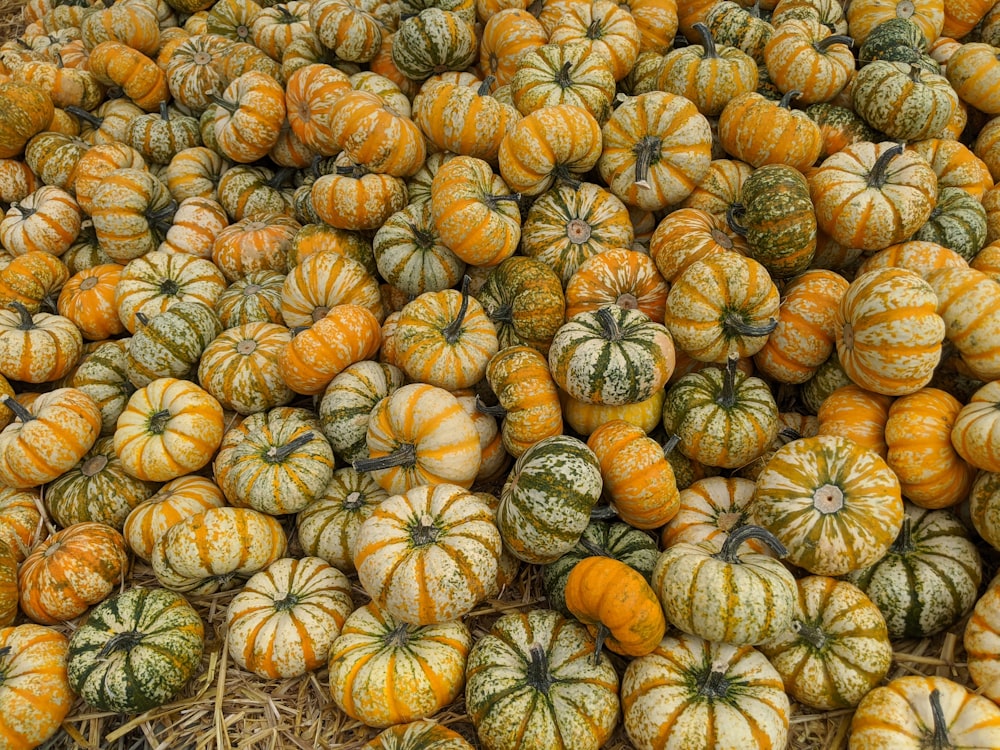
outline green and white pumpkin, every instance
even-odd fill
[[[937,202],[925,224],[919,228],[913,236],[911,240],[933,242],[955,251],[967,261],[971,261],[986,243],[987,233],[987,213],[980,200],[961,187],[940,187]]]
[[[91,706],[104,711],[139,713],[164,704],[176,695],[193,674],[200,663],[204,645],[204,627],[200,616],[182,595],[165,589],[134,587],[97,605],[71,637],[67,669],[71,687]]]
[[[336,375],[326,388],[318,408],[321,427],[338,458],[346,462],[369,457],[366,439],[369,416],[376,403],[404,384],[403,371],[394,365],[366,360],[349,365]]]
[[[504,615],[495,622],[489,633],[478,640],[469,655],[466,677],[466,708],[485,750],[521,750],[525,748],[572,748],[576,750],[597,750],[608,741],[617,725],[619,714],[618,677],[606,651],[597,656],[595,643],[585,626],[552,610],[536,609],[528,612]]]
[[[124,338],[101,344],[83,360],[72,376],[70,385],[86,393],[94,399],[101,411],[102,421],[101,435],[110,435],[115,431],[118,419],[136,388],[129,379],[126,352],[131,338]]]
[[[126,352],[126,363],[129,380],[137,387],[144,387],[157,378],[166,377],[184,378],[189,375],[205,349],[223,330],[220,322],[212,309],[200,302],[182,301],[147,320],[136,331],[130,340]]]
[[[868,567],[845,576],[866,593],[885,615],[890,638],[924,638],[943,631],[955,623],[975,605],[982,576],[982,558],[959,517],[946,510],[928,510],[906,503],[902,528],[896,540],[882,559]]]

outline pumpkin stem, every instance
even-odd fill
[[[32,315],[22,303],[16,301],[12,301],[9,306],[17,312],[20,318],[20,322],[18,326],[18,330],[26,331],[31,330],[35,327]]]
[[[471,283],[471,279],[467,274],[463,278],[461,289],[461,301],[459,310],[455,319],[445,327],[442,331],[444,338],[448,344],[452,345],[456,344],[460,336],[467,311],[469,298],[469,287]]]
[[[161,208],[147,213],[146,216],[149,223],[159,227],[165,232],[169,229],[173,222],[173,218],[176,212],[178,204],[176,200],[171,200],[168,204]]]
[[[484,201],[491,210],[495,210],[500,202],[505,201],[510,201],[520,203],[522,197],[520,193],[511,193],[507,194],[488,195],[484,199]]]
[[[82,108],[70,105],[72,106],[66,106],[65,111],[75,116],[91,125],[96,129],[100,127],[104,120],[96,115]]]
[[[777,318],[770,318],[768,322],[762,325],[752,325],[748,323],[734,311],[730,311],[723,320],[723,327],[727,333],[731,335],[736,334],[740,336],[753,337],[760,337],[769,335],[777,326],[778,322]]]
[[[285,460],[293,453],[314,439],[314,433],[310,431],[298,436],[284,445],[278,446],[271,446],[263,455],[264,461],[269,464],[276,464]]]
[[[212,94],[209,98],[212,103],[222,108],[232,114],[236,112],[240,104],[231,102],[216,94]]]
[[[803,436],[796,430],[789,427],[785,427],[780,430],[778,434],[785,442],[791,442],[802,438]]]
[[[710,699],[717,699],[725,697],[728,693],[729,683],[727,676],[727,672],[714,663],[710,670],[703,678],[698,686],[698,693]]]
[[[489,95],[493,85],[496,81],[496,77],[492,75],[488,75],[480,85],[477,90],[477,95],[481,97]]]
[[[601,26],[603,22],[603,18],[594,18],[589,25],[586,32],[586,37],[592,39],[600,39],[603,35]]]
[[[169,121],[169,116],[168,105],[166,101],[162,101],[159,105],[159,114],[162,120]]]
[[[294,168],[286,167],[280,167],[266,183],[270,187],[277,189],[287,182],[295,172]]]
[[[275,610],[280,611],[288,611],[295,607],[299,602],[299,596],[292,592],[288,592],[280,599],[275,599],[273,605]]]
[[[14,413],[15,417],[25,423],[36,418],[27,408],[11,396],[4,396],[2,403]]]
[[[159,290],[161,294],[169,296],[177,295],[180,290],[180,286],[176,280],[168,278],[161,282]]]
[[[778,103],[778,106],[784,109],[791,109],[791,100],[798,97],[803,93],[801,91],[793,89],[784,94]]]
[[[606,639],[611,633],[610,629],[602,622],[597,623],[595,637],[595,648],[592,659],[592,663],[596,665],[599,663]]]
[[[730,356],[727,360],[723,375],[723,383],[722,390],[715,402],[726,409],[731,409],[736,404],[735,381],[738,364],[738,357],[734,356]]]
[[[617,512],[610,506],[601,506],[591,509],[589,517],[591,521],[598,520],[608,520],[617,517]]]
[[[540,644],[536,642],[529,646],[530,662],[527,667],[526,674],[526,683],[539,692],[548,695],[553,679],[549,669],[548,660],[544,650]]]
[[[613,558],[614,556],[606,550],[586,537],[581,537],[578,543],[580,546],[592,556],[596,556]]]
[[[555,81],[563,90],[573,85],[573,81],[570,77],[569,72],[573,65],[573,61],[566,61],[556,76]]]
[[[608,305],[600,308],[594,313],[601,326],[604,337],[609,341],[615,342],[621,340],[622,334],[620,327],[612,312],[613,305]]]
[[[714,39],[709,28],[702,22],[694,23],[692,27],[700,36],[701,45],[704,49],[704,59],[714,59],[719,57]]]
[[[4,658],[10,654],[12,650],[12,647],[8,645],[0,648],[0,658]]]
[[[940,690],[936,688],[930,692],[929,698],[934,724],[934,732],[932,740],[932,745],[935,750],[948,750],[954,746],[948,734],[947,724],[941,704],[940,697]]]
[[[920,83],[920,78],[922,70],[920,66],[915,63],[910,63],[909,76],[912,82],[916,83]]]
[[[738,202],[734,202],[727,207],[726,216],[726,220],[729,228],[741,237],[747,236],[747,228],[738,222],[737,216],[743,216],[746,210],[744,205]]]
[[[889,163],[897,156],[903,153],[905,146],[901,143],[896,143],[882,153],[878,158],[869,173],[867,180],[867,187],[880,188],[886,183],[886,173]]]
[[[89,478],[94,476],[105,468],[109,462],[107,456],[98,454],[85,461],[81,467],[81,474]]]
[[[821,650],[826,645],[827,639],[826,634],[819,628],[814,627],[802,621],[793,621],[792,628],[801,640],[805,641],[810,647],[817,651]]]
[[[843,44],[852,49],[854,45],[854,40],[852,37],[845,35],[832,35],[814,44],[814,48],[821,53],[825,53],[828,48],[835,44]]]
[[[422,514],[418,522],[410,527],[410,537],[413,545],[420,547],[435,543],[440,533],[440,529],[436,525],[432,517],[428,514]]]
[[[165,431],[167,422],[171,419],[171,412],[167,409],[163,409],[150,416],[148,424],[148,431],[153,434],[161,434]]]
[[[386,646],[397,648],[405,647],[409,643],[410,637],[409,628],[407,624],[402,622],[393,629],[393,630],[386,634],[385,641]]]
[[[491,321],[495,323],[505,323],[509,324],[513,322],[513,309],[511,304],[506,304],[491,310],[487,310],[487,314]]]
[[[681,438],[677,433],[671,434],[666,442],[663,446],[663,453],[666,458],[676,447],[679,443]]]
[[[136,312],[135,315],[136,320],[138,321],[140,325],[144,326],[148,325],[149,321],[148,317],[145,313],[141,312]]]
[[[762,541],[772,548],[780,557],[787,556],[788,550],[772,532],[763,527],[751,524],[747,524],[732,530],[728,535],[720,551],[714,555],[715,558],[731,564],[736,564],[740,562],[737,552],[743,543],[751,539],[756,539]]]
[[[636,186],[647,189],[652,187],[648,180],[649,170],[661,148],[661,139],[653,135],[646,135],[636,143],[633,149],[635,156],[634,182]]]
[[[140,644],[145,636],[139,631],[132,630],[116,634],[108,640],[98,653],[97,659],[106,659],[115,652],[124,651],[129,652],[136,646]]]
[[[486,405],[478,394],[475,401],[476,410],[481,413],[491,416],[497,419],[501,419],[506,416],[507,411],[501,404],[491,405]]]
[[[399,466],[413,466],[416,462],[416,449],[413,443],[401,443],[393,452],[381,457],[357,459],[351,464],[355,471],[362,473],[386,469]]]
[[[914,551],[914,546],[912,540],[911,518],[907,516],[904,517],[900,531],[889,550],[890,553],[902,555]]]

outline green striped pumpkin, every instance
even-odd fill
[[[870,566],[848,574],[845,578],[865,592],[880,609],[886,620],[890,639],[930,637],[952,626],[974,606],[982,576],[982,561],[976,546],[969,537],[969,532],[959,518],[949,511],[923,509],[907,502],[901,531],[885,556]]]
[[[429,202],[417,204],[411,202],[402,210],[392,214],[376,232],[372,244],[377,270],[385,280],[407,294],[415,297],[426,292],[436,292],[453,287],[461,281],[467,265],[443,243],[434,225]]]
[[[84,392],[96,402],[101,412],[102,424],[101,435],[110,435],[114,433],[118,419],[136,388],[128,378],[127,358],[126,351],[131,338],[127,337],[102,344],[84,359],[73,375],[70,385]]]
[[[430,7],[402,21],[393,39],[391,53],[392,61],[403,75],[414,80],[423,80],[433,73],[449,70],[460,71],[469,66],[476,58],[478,50],[477,40],[473,27],[454,12]]]
[[[861,61],[867,62],[881,60],[917,64],[931,72],[940,74],[941,70],[940,65],[926,54],[928,47],[927,39],[917,24],[908,18],[895,17],[882,22],[871,31],[859,49],[858,56]]]
[[[139,713],[164,704],[177,694],[199,666],[204,644],[204,628],[201,618],[182,595],[168,590],[134,587],[96,606],[70,639],[68,661],[68,677],[72,689],[90,705],[100,710],[129,713]]]
[[[671,335],[664,325],[651,321],[642,311],[607,305],[592,312],[579,313],[557,330],[548,353],[549,367],[555,382],[573,398],[592,404],[620,405],[638,403],[646,400],[665,385],[674,368],[675,356]]]
[[[44,496],[46,507],[55,521],[64,528],[79,522],[92,521],[103,523],[121,531],[128,515],[133,508],[153,495],[159,484],[138,479],[126,472],[114,449],[113,436],[108,436],[98,440],[77,465],[46,486]]]
[[[656,541],[647,534],[623,522],[592,521],[586,528],[575,546],[560,558],[542,568],[542,578],[549,606],[567,616],[572,616],[565,602],[565,586],[570,572],[580,560],[592,556],[602,556],[617,559],[640,573],[649,583],[659,552]]]
[[[503,487],[497,512],[497,524],[506,545],[515,556],[528,563],[551,563],[573,548],[586,528],[593,508],[600,497],[603,485],[597,456],[582,441],[567,435],[558,435],[541,440],[529,448],[518,458]]]
[[[798,170],[783,164],[769,164],[754,170],[742,185],[740,203],[733,206],[729,225],[746,238],[749,249],[748,255],[762,264],[774,278],[788,278],[804,271],[811,265],[817,243],[817,230],[816,217],[807,182]]]
[[[966,260],[971,261],[986,243],[987,231],[987,215],[981,201],[962,188],[954,187],[942,187],[939,191],[938,200],[925,224],[919,228],[911,239],[932,242],[953,250]]]
[[[318,411],[321,427],[338,458],[347,463],[370,456],[366,439],[369,416],[377,403],[404,384],[404,374],[398,367],[390,364],[365,360],[347,366],[329,383],[320,402]]]
[[[172,306],[167,310],[149,319],[138,328],[130,340],[126,352],[126,364],[129,380],[137,387],[141,388],[158,378],[166,377],[183,378],[190,374],[205,349],[222,331],[222,326],[213,310],[200,302],[182,301]]]

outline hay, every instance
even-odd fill
[[[0,42],[14,39],[21,34],[25,26],[23,18],[22,8],[25,4],[25,0],[0,0]]]

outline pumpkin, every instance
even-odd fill
[[[793,90],[786,93],[779,102],[770,101],[754,90],[735,97],[728,102],[719,117],[719,140],[725,152],[755,167],[771,164],[782,164],[803,171],[815,163],[822,147],[822,135],[817,125],[802,111],[791,109],[790,102],[800,92]]]
[[[547,355],[551,341],[564,322],[565,300],[560,277],[543,261],[522,256],[514,256],[504,260],[490,271],[476,296],[488,318],[493,322],[501,349],[513,346],[528,345]]]
[[[842,575],[865,567],[880,559],[890,548],[903,525],[904,511],[898,478],[878,455],[845,437],[819,435],[789,442],[776,451],[757,479],[756,499],[751,510],[754,521],[768,529],[787,547],[790,561],[816,575]]]
[[[100,410],[101,428],[101,435],[110,435],[115,431],[117,420],[135,389],[127,375],[126,358],[127,338],[102,343],[86,356],[70,377],[70,386],[78,389],[92,398]]]
[[[8,747],[28,749],[39,746],[56,734],[72,706],[74,697],[67,675],[68,638],[57,630],[32,623],[0,628],[0,674],[4,675],[0,683],[0,736]]]
[[[361,525],[353,546],[353,558],[361,583],[377,604],[402,621],[418,625],[438,624],[459,618],[484,599],[496,574],[501,549],[500,538],[488,506],[463,488],[448,483],[419,486],[384,500]]]
[[[230,601],[226,613],[228,651],[239,666],[265,678],[287,678],[299,676],[325,665],[331,648],[353,606],[347,576],[317,557],[305,557],[300,559],[283,558],[273,562],[265,569],[253,575]]]
[[[884,617],[872,601],[853,584],[822,576],[807,576],[798,581],[798,605],[790,628],[758,647],[782,676],[787,692],[799,702],[821,710],[853,707],[871,690],[879,685],[891,666],[892,650]]]
[[[217,101],[212,125],[220,153],[233,161],[243,164],[255,161],[266,155],[277,141],[286,112],[284,91],[279,83],[267,73],[251,70],[231,81]]]
[[[41,312],[33,315],[19,302],[12,302],[9,309],[0,309],[0,373],[8,378],[31,383],[45,383],[54,381],[67,375],[77,363],[82,353],[82,335],[74,323],[65,317]]]
[[[567,320],[582,312],[594,311],[607,304],[615,304],[620,307],[638,309],[654,321],[664,320],[667,285],[657,268],[655,262],[648,254],[631,249],[613,248],[599,253],[586,259],[571,276],[566,285]]]
[[[862,700],[852,718],[849,750],[917,750],[929,740],[943,747],[994,747],[1000,742],[1000,710],[988,699],[973,693],[963,686],[945,677],[914,675],[896,677],[886,685],[872,690]]]
[[[193,383],[173,378],[159,378],[134,393],[119,418],[114,436],[115,451],[129,474],[147,481],[167,481],[196,470],[208,464],[221,442],[223,435],[223,409],[215,398]]]
[[[212,480],[195,475],[185,475],[162,485],[156,493],[134,507],[125,520],[122,532],[131,551],[140,559],[149,562],[155,543],[162,534],[185,518],[201,511],[225,505],[225,499],[221,490]]]
[[[18,612],[18,602],[17,571],[19,556],[10,545],[5,542],[0,541],[0,627],[6,627],[14,623]]]
[[[157,488],[155,484],[137,479],[127,474],[114,451],[113,437],[108,436],[98,440],[82,458],[78,464],[47,485],[45,492],[45,504],[53,519],[62,527],[85,521],[97,521],[121,530],[132,509],[149,498]]]
[[[134,587],[101,603],[90,612],[82,625],[75,630],[70,640],[67,668],[70,685],[90,706],[106,711],[137,713],[165,704],[178,693],[200,665],[204,644],[204,626],[199,615],[182,595],[163,589]]]
[[[331,648],[329,663],[330,689],[335,703],[345,713],[371,727],[381,728],[433,715],[457,697],[462,690],[472,638],[468,628],[460,621],[421,626],[400,622],[372,602],[355,610],[349,615]],[[408,685],[405,691],[397,690],[400,684]]]
[[[94,522],[82,522],[63,529],[39,543],[23,561],[18,572],[21,610],[32,620],[44,624],[53,624],[72,619],[86,611],[90,606],[106,599],[122,581],[128,571],[129,561],[125,542],[120,532],[105,524]]]
[[[506,545],[516,557],[530,563],[551,563],[574,546],[587,525],[591,511],[599,498],[602,486],[599,464],[595,455],[583,442],[569,436],[558,435],[538,441],[520,455],[504,484],[497,513],[497,524]]]
[[[916,392],[929,382],[941,357],[940,348],[946,329],[944,320],[937,313],[937,297],[931,286],[912,271],[898,268],[886,268],[865,273],[855,278],[842,298],[836,316],[836,342],[839,361],[852,381],[866,389],[887,395],[897,396]]]
[[[527,612],[503,615],[494,623],[489,633],[477,640],[469,655],[466,676],[465,700],[468,713],[486,750],[513,750],[524,747],[571,747],[581,750],[596,750],[609,740],[617,725],[619,716],[618,677],[606,654],[596,652],[595,644],[584,626],[552,610],[534,609]]]
[[[750,258],[729,252],[709,255],[690,264],[673,282],[666,301],[666,321],[672,337],[679,350],[698,361],[722,363],[732,356],[744,357],[753,355],[763,348],[771,331],[776,327],[780,298],[777,288],[762,264]]]
[[[1000,450],[1000,444],[995,436],[997,425],[993,414],[1000,399],[1000,383],[992,380],[975,391],[959,412],[952,430],[951,441],[959,455],[971,465],[989,472],[1000,471],[1000,461],[997,457]]]
[[[277,272],[264,270],[250,273],[242,279],[233,282],[216,300],[215,309],[221,323],[226,329],[249,323],[261,322],[284,325],[280,307],[285,276]]]
[[[612,64],[607,57],[589,54],[589,45],[580,41],[561,44],[545,44],[524,54],[518,61],[510,86],[511,99],[519,112],[524,116],[542,107],[563,104],[578,106],[588,111],[599,123],[604,124],[610,115],[615,94],[615,82]]]
[[[748,251],[745,239],[728,227],[725,217],[732,203],[718,204],[714,200],[710,203],[706,199],[705,208],[689,207],[678,208],[667,215],[656,226],[649,241],[649,252],[664,280],[671,285],[692,264],[711,255],[731,250],[744,254]],[[722,209],[721,217],[709,212],[711,206]],[[742,180],[734,189],[737,193],[732,202],[736,203]]]
[[[64,262],[47,252],[35,251],[13,258],[0,272],[0,302],[7,306],[14,302],[22,303],[32,314],[40,311],[42,300],[65,285],[70,276],[69,270]]]
[[[995,582],[991,582],[976,603],[964,632],[963,643],[967,655],[969,674],[975,684],[984,696],[993,700],[997,694],[997,651],[996,647],[998,626],[997,619],[997,596],[998,590]]]
[[[34,487],[52,481],[73,467],[96,442],[101,426],[101,416],[97,405],[89,395],[75,388],[60,388],[39,395],[29,407],[25,407],[6,395],[0,401],[18,417],[0,433],[0,474],[5,485],[19,489]]]
[[[370,173],[362,167],[351,164],[346,155],[339,155],[334,173],[320,176],[310,187],[310,200],[314,210],[319,219],[337,228],[353,230],[364,230],[377,229],[392,214],[404,208],[407,203],[406,184],[401,178]]]
[[[18,256],[34,250],[42,250],[57,256],[63,254],[72,244],[79,232],[82,218],[81,208],[72,195],[65,190],[52,184],[42,186],[21,200],[12,202],[0,224],[0,243],[10,254]]]
[[[286,254],[292,238],[300,227],[298,222],[283,214],[253,213],[220,230],[213,240],[211,252],[212,261],[230,281],[242,278],[254,271],[271,270],[284,273],[286,269]]]
[[[788,739],[789,702],[778,673],[761,653],[750,647],[710,642],[694,636],[665,637],[653,652],[630,662],[623,675],[621,692],[624,727],[636,750],[652,750],[675,745],[693,749],[731,747],[763,749],[785,747]]]
[[[229,328],[212,340],[204,349],[197,370],[198,382],[225,407],[243,415],[255,413],[286,404],[295,396],[281,379],[278,360],[291,338],[291,332],[283,326],[268,322],[251,322]]]
[[[130,339],[126,348],[126,366],[129,379],[136,387],[145,387],[155,379],[168,377],[181,378],[189,375],[205,349],[223,330],[213,310],[202,303],[182,301],[151,318],[139,313],[139,319],[142,324]]]
[[[60,315],[69,319],[75,323],[85,338],[98,341],[123,333],[125,329],[118,316],[114,300],[114,292],[123,266],[116,264],[101,264],[74,274],[63,286],[58,296],[57,307]]]
[[[707,119],[699,113],[693,103],[681,96],[665,92],[654,91],[634,97],[627,97],[602,128],[604,146],[597,166],[600,174],[613,193],[629,206],[655,211],[679,203],[692,193],[695,187],[707,174],[711,160],[711,131]]]
[[[463,70],[477,58],[477,37],[470,23],[457,14],[439,7],[427,7],[400,22],[399,27],[392,37],[391,60],[403,75],[415,80],[423,80],[435,72],[445,70]]]
[[[557,330],[548,353],[548,360],[553,380],[571,396],[589,403],[619,405],[646,400],[664,385],[674,370],[674,350],[670,335],[664,326],[649,320],[645,313],[608,304],[592,312],[582,312]]]
[[[127,97],[139,107],[148,112],[156,111],[161,103],[170,97],[165,74],[151,59],[141,52],[119,41],[107,40],[99,43],[90,50],[89,61],[89,69],[99,82],[108,86],[119,86]]]
[[[962,188],[956,187],[940,187],[937,202],[926,222],[913,236],[913,241],[926,241],[936,243],[953,250],[970,262],[985,244],[987,232],[987,216],[981,202]]]
[[[848,574],[847,579],[862,589],[883,612],[891,638],[923,638],[949,628],[974,606],[982,574],[980,555],[966,528],[956,516],[946,510],[926,510],[908,503],[899,535],[884,556],[872,565]]]
[[[51,97],[42,89],[31,84],[14,81],[2,81],[0,85],[0,122],[5,123],[0,130],[0,158],[9,158],[19,156],[23,151],[28,141],[36,134],[46,129],[54,114],[54,107]]]
[[[968,495],[976,474],[976,468],[966,463],[951,444],[951,433],[962,404],[950,394],[937,388],[924,388],[916,392],[896,399],[889,408],[885,429],[885,439],[888,449],[886,460],[899,479],[903,495],[918,506],[934,509],[952,506],[963,501]]]
[[[417,204],[412,202],[405,208],[391,215],[377,231],[372,242],[372,249],[378,273],[390,283],[409,295],[418,296],[426,292],[436,292],[455,286],[461,279],[466,269],[466,263],[443,243],[435,227],[430,202]]]
[[[116,262],[125,263],[153,252],[164,239],[176,207],[165,184],[147,171],[131,168],[116,169],[102,178],[93,194],[91,216],[100,247]]]
[[[364,745],[362,750],[472,750],[472,746],[458,733],[432,720],[418,720],[413,722],[392,726],[386,729],[375,738]]]
[[[502,437],[503,444],[508,453],[517,458],[536,442],[562,433],[563,424],[556,386],[551,376],[546,359],[536,350],[528,346],[507,346],[491,358],[486,370],[486,379],[496,395],[503,416]]]
[[[969,42],[959,46],[949,58],[945,71],[948,82],[961,100],[981,111],[990,115],[1000,114],[1000,100],[994,90],[1000,83],[996,47],[982,42]],[[962,36],[950,34],[948,36]]]
[[[739,477],[726,478],[714,476],[697,479],[679,491],[679,511],[662,529],[660,537],[663,548],[668,548],[680,542],[695,544],[705,541],[714,543],[718,548],[733,530],[751,522],[751,505],[754,497],[755,485],[752,481]],[[759,539],[749,538],[742,543],[747,550],[764,554],[771,554],[770,548]]]
[[[290,407],[277,407],[269,411],[252,414],[226,432],[214,461],[214,476],[230,504],[236,507],[249,507],[274,516],[299,512],[318,497],[330,480],[334,467],[333,452],[314,415],[308,410]]]
[[[0,486],[0,541],[11,549],[17,563],[21,562],[38,541],[44,538],[48,531],[41,519],[42,504],[39,490],[31,489],[21,490],[7,486]]]
[[[679,436],[678,448],[686,457],[703,464],[724,468],[737,468],[749,463],[762,454],[778,432],[777,406],[768,386],[759,378],[749,377],[737,368],[737,359],[733,356],[725,369],[711,367],[684,376],[668,389],[663,409],[663,424],[668,433]]]
[[[283,556],[287,547],[286,534],[277,519],[249,508],[212,507],[184,518],[170,527],[156,539],[149,561],[160,585],[170,590],[195,594],[210,593],[239,586],[252,575]]]
[[[376,280],[365,269],[362,263],[331,248],[306,256],[286,275],[282,290],[281,313],[284,324],[290,327],[310,326],[317,323],[337,305],[356,305],[366,308],[380,323],[385,315],[384,306]]]
[[[885,430],[892,401],[892,397],[868,391],[856,385],[851,384],[837,388],[824,399],[816,415],[819,421],[818,434],[827,435],[838,435],[852,440],[859,445],[876,453],[885,459],[888,451],[885,436]]]
[[[377,402],[402,385],[404,381],[402,370],[394,366],[365,360],[348,366],[334,378],[327,387],[320,402],[318,412],[322,429],[337,456],[347,461],[367,456],[366,432],[370,413]]]

